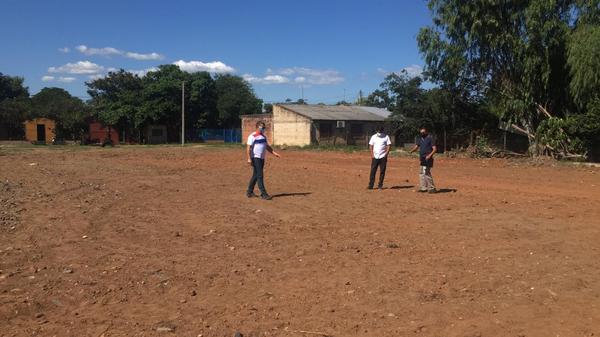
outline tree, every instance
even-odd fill
[[[56,121],[56,137],[59,139],[80,139],[86,128],[85,121],[87,114],[87,109],[83,101],[77,97],[73,97],[70,93],[63,89],[54,87],[50,88],[46,87],[32,97],[31,102],[32,113],[34,117],[43,117],[52,119]]]
[[[0,102],[6,99],[23,98],[28,98],[29,96],[28,88],[24,86],[24,78],[20,77],[14,77],[5,75],[0,72]]]
[[[487,127],[497,125],[497,120],[481,107],[481,102],[471,102],[455,96],[448,88],[434,88],[426,91],[422,86],[423,79],[419,77],[412,77],[404,70],[398,74],[393,73],[387,76],[380,85],[380,87],[368,96],[365,102],[366,106],[374,106],[391,110],[390,120],[394,126],[394,134],[400,138],[407,141],[413,138],[417,129],[421,127],[426,127],[434,133],[446,135],[448,130],[451,145],[465,145],[466,141],[471,141],[470,133],[476,130],[481,130]]]
[[[263,106],[263,109],[264,113],[268,114],[272,114],[273,112],[273,104],[269,103],[265,103]]]
[[[217,92],[217,108],[221,125],[225,127],[237,127],[240,123],[239,116],[245,114],[256,114],[262,112],[262,101],[256,97],[252,88],[249,83],[239,76],[227,75],[217,75],[215,79]]]
[[[140,110],[142,90],[143,86],[142,80],[136,75],[125,71],[122,69],[116,72],[109,72],[106,77],[97,79],[85,83],[88,87],[88,93],[91,97],[90,105],[92,112],[98,120],[107,126],[117,126],[123,130],[127,130],[131,134],[138,130],[138,136],[141,136],[140,129],[145,119]]]
[[[199,72],[188,75],[189,87],[189,99],[187,111],[188,115],[185,119],[189,119],[192,123],[187,124],[187,128],[194,128],[212,126],[219,124],[219,117],[217,109],[217,93],[216,84],[214,80],[208,72]]]
[[[481,0],[465,2],[457,0],[430,0],[429,5],[433,18],[434,26],[423,28],[418,37],[419,47],[426,60],[426,72],[433,81],[450,90],[475,95],[485,95],[491,100],[498,115],[509,122],[521,125],[530,135],[530,142],[536,141],[534,134],[539,121],[537,107],[541,106],[558,113],[564,113],[569,106],[566,100],[567,74],[564,67],[566,37],[574,1],[558,0],[533,0],[513,2],[492,2]]]
[[[586,109],[588,105],[596,99],[600,98],[600,26],[584,25],[574,30],[570,36],[568,44],[567,61],[571,76],[571,80],[569,88],[574,100],[581,110]]]
[[[23,122],[29,118],[30,106],[28,88],[24,86],[24,79],[21,77],[13,77],[0,73],[0,138],[13,139],[21,138],[23,133]]]

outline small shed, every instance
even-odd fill
[[[164,125],[150,125],[145,128],[144,136],[146,144],[164,144],[168,142],[167,133],[167,127]]]
[[[25,139],[30,142],[38,144],[51,144],[56,136],[56,123],[54,120],[46,118],[36,118],[31,120],[24,122],[25,130]]]
[[[94,120],[89,123],[89,132],[88,136],[90,142],[95,143],[99,143],[104,144],[109,138],[114,145],[119,144],[119,137],[118,130],[114,127],[107,127],[99,121]]]

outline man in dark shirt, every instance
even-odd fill
[[[419,149],[420,156],[420,185],[419,192],[424,192],[435,193],[436,190],[431,173],[431,169],[433,166],[433,156],[437,151],[435,144],[435,140],[432,136],[428,134],[427,129],[424,127],[420,129],[420,135],[416,137],[414,147],[411,151],[411,153]]]

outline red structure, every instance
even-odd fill
[[[94,143],[99,143],[103,144],[106,139],[110,137],[110,139],[114,145],[119,144],[119,136],[118,132],[114,127],[110,127],[110,136],[109,133],[109,128],[104,126],[103,124],[97,121],[92,121],[89,125],[89,140]]]

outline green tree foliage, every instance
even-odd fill
[[[217,92],[217,109],[219,116],[220,123],[224,126],[229,127],[239,125],[239,116],[245,114],[256,114],[262,112],[262,101],[256,97],[250,84],[238,76],[228,75],[217,75],[215,79]]]
[[[87,91],[91,98],[90,105],[93,114],[99,121],[108,126],[116,126],[123,130],[127,130],[130,135],[136,134],[140,136],[139,128],[140,128],[145,119],[141,112],[142,92],[143,84],[141,79],[137,75],[121,70],[114,72],[110,72],[106,77],[97,79],[86,83],[88,89]]]
[[[567,60],[571,76],[570,91],[576,103],[581,109],[585,109],[589,103],[600,97],[600,26],[584,25],[579,27],[571,34],[568,45],[568,55]]]
[[[194,129],[201,127],[239,127],[239,114],[261,113],[263,102],[256,97],[250,85],[240,77],[229,75],[219,75],[215,77],[206,72],[187,73],[174,65],[162,65],[155,71],[148,72],[143,78],[123,70],[109,73],[105,78],[97,79],[87,83],[89,93],[92,98],[91,104],[98,118],[106,125],[114,125],[126,130],[133,135],[141,135],[143,127],[152,124],[163,124],[168,127],[171,140],[177,140],[181,126],[181,101],[182,86],[185,82],[185,123],[186,137],[190,137]]]
[[[17,139],[21,137],[23,132],[23,122],[29,117],[30,107],[28,88],[23,85],[24,79],[20,77],[13,77],[0,73],[0,137],[8,139]]]
[[[449,90],[445,88],[435,88],[427,90],[422,87],[423,81],[422,77],[411,77],[404,71],[399,74],[392,73],[385,78],[378,89],[369,95],[365,101],[365,105],[386,108],[392,112],[390,119],[394,126],[394,133],[402,140],[409,141],[413,138],[417,129],[424,126],[438,134],[448,131],[449,141],[449,146],[458,146],[467,145],[466,142],[471,140],[469,136],[473,130],[480,130],[497,124],[497,120],[486,110],[481,102],[471,102],[456,96]]]
[[[263,106],[263,111],[268,114],[271,114],[273,111],[273,104],[269,103],[265,103]]]
[[[5,99],[24,98],[30,97],[29,96],[28,88],[23,85],[24,81],[23,77],[14,77],[5,75],[0,72],[0,101],[4,101]]]
[[[63,88],[52,88],[44,88],[38,93],[31,97],[31,113],[33,117],[44,117],[52,119],[56,121],[56,137],[59,139],[71,139],[73,140],[80,139],[86,128],[85,119],[87,116],[87,108],[82,100],[73,96]]]
[[[532,146],[547,138],[535,136],[541,123],[550,116],[557,118],[565,118],[573,113],[581,113],[574,103],[579,96],[579,107],[584,106],[597,82],[597,71],[592,75],[585,73],[584,67],[594,67],[592,53],[598,42],[596,30],[584,26],[598,27],[599,0],[540,0],[506,1],[475,0],[471,1],[449,0],[429,0],[434,25],[421,29],[417,39],[420,50],[426,62],[425,72],[429,79],[458,96],[472,98],[484,98],[489,108],[505,121],[519,125],[529,133]],[[585,41],[590,43],[585,47],[578,43]]]

